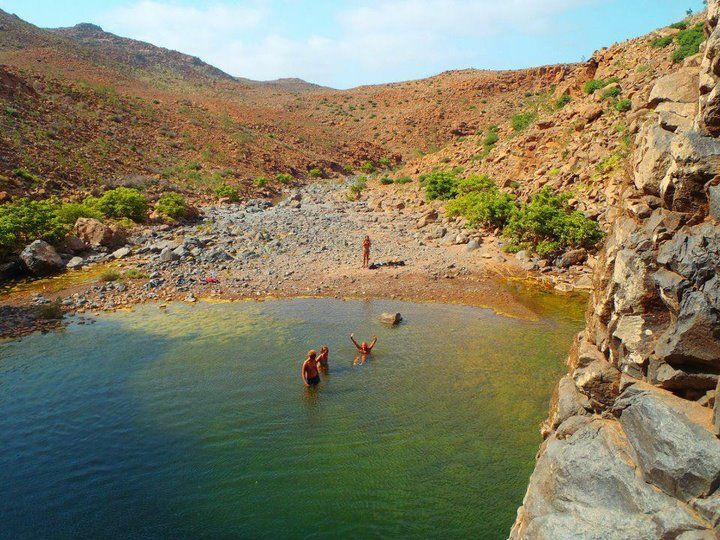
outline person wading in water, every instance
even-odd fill
[[[373,341],[369,344],[364,341],[360,345],[354,338],[354,333],[349,336],[351,340],[360,353],[359,362],[357,357],[354,364],[363,364],[369,355],[371,354],[372,350],[377,342],[377,337],[373,335]]]
[[[316,350],[310,350],[301,368],[301,374],[304,384],[309,387],[318,385],[320,382],[320,377],[317,364]]]
[[[370,236],[366,235],[362,243],[363,257],[363,268],[368,268],[369,266],[370,251],[371,243]]]
[[[319,355],[317,357],[317,365],[320,369],[327,370],[328,368],[329,350],[330,349],[326,346],[321,347]]]

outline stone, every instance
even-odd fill
[[[679,366],[673,366],[668,363],[653,357],[649,362],[647,379],[652,384],[661,388],[671,390],[699,390],[706,391],[711,389],[715,389],[719,378],[717,374],[704,372],[694,369],[683,369]]]
[[[399,324],[403,319],[400,313],[394,313],[384,312],[379,316],[379,320],[383,323],[391,326],[395,326]]]
[[[588,254],[585,249],[580,248],[580,249],[571,250],[566,252],[561,256],[557,262],[557,266],[564,268],[570,268],[568,267],[579,265],[583,263],[587,260]]]
[[[471,252],[480,248],[480,243],[475,239],[471,239],[465,246],[464,250],[467,252]]]
[[[111,255],[111,257],[115,259],[120,259],[128,256],[131,252],[130,248],[126,247],[124,247],[114,251]]]
[[[667,171],[671,163],[670,154],[671,143],[674,135],[661,127],[657,124],[646,122],[642,127],[637,138],[638,146],[634,168],[634,180],[635,186],[646,194],[659,195],[660,191],[660,183]]]
[[[20,258],[31,273],[37,276],[43,276],[52,274],[62,269],[64,265],[62,260],[54,248],[49,244],[42,240],[36,240],[24,248],[20,255]]]
[[[431,209],[424,214],[417,222],[417,228],[422,228],[426,226],[431,223],[433,223],[437,220],[439,216],[437,210]]]
[[[593,289],[593,281],[591,276],[587,274],[583,274],[574,281],[572,285],[575,289],[584,290],[588,291]]]
[[[563,440],[556,437],[549,438],[542,449],[509,539],[548,540],[577,538],[599,540],[645,540],[651,538],[676,538],[684,532],[692,531],[697,534],[710,532],[710,525],[678,501],[647,483],[637,474],[633,451],[619,422],[611,419],[594,419]]]
[[[159,256],[159,261],[163,263],[171,262],[177,260],[178,256],[169,247],[165,247],[162,251]]]
[[[603,358],[593,360],[585,365],[579,367],[573,371],[572,377],[578,389],[592,400],[605,406],[610,406],[619,394],[620,373],[618,369]]]
[[[708,188],[709,212],[711,217],[712,217],[716,220],[720,221],[720,184],[716,185],[713,185]]]
[[[121,228],[116,226],[109,226],[104,224],[98,220],[91,218],[78,218],[74,227],[74,234],[88,247],[96,248],[100,246],[104,246],[110,248],[116,248],[126,243],[125,231]]]
[[[84,251],[88,248],[81,239],[74,235],[67,235],[63,241],[61,247],[63,252],[74,253],[79,253]]]
[[[712,414],[710,410],[693,402],[685,400],[645,383],[638,382],[626,388],[615,404],[615,411],[633,449],[644,480],[656,485],[672,496],[687,501],[695,497],[708,497],[720,484],[720,444],[712,429]]]
[[[76,256],[72,258],[71,258],[66,265],[67,270],[68,269],[76,269],[82,267],[84,264],[84,260],[82,257]]]

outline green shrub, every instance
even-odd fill
[[[583,247],[592,248],[604,235],[595,222],[585,217],[581,212],[573,211],[567,204],[568,194],[559,195],[552,192],[549,188],[545,187],[527,202],[513,212],[503,233],[511,242],[510,249],[532,249],[543,255],[552,255],[566,249]]]
[[[219,198],[227,198],[231,202],[238,202],[240,198],[238,189],[232,186],[224,184],[220,186],[215,189],[215,195]]]
[[[71,202],[59,205],[56,210],[56,216],[59,222],[70,226],[74,225],[78,218],[91,218],[99,220],[102,220],[104,216],[98,208],[84,203]]]
[[[622,91],[620,87],[618,86],[614,86],[603,91],[602,95],[602,99],[610,99],[618,97],[621,93]]]
[[[386,156],[379,158],[378,164],[381,168],[386,169],[390,169],[392,166],[392,162],[390,158]]]
[[[683,30],[687,29],[687,22],[683,21],[679,21],[668,26],[674,29]]]
[[[464,179],[456,179],[455,184],[457,193],[461,195],[473,192],[498,190],[494,180],[485,175],[472,175]]]
[[[453,198],[458,194],[457,189],[457,183],[458,179],[456,173],[445,171],[436,171],[431,173],[425,174],[420,177],[421,184],[425,187],[427,200],[434,200],[438,199],[445,200]]]
[[[112,282],[120,280],[122,276],[118,270],[114,268],[108,268],[101,273],[98,280],[105,282]]]
[[[511,121],[511,125],[514,131],[522,131],[530,126],[535,120],[537,116],[537,113],[533,111],[528,111],[519,113],[512,116]]]
[[[367,174],[372,174],[376,169],[374,164],[370,161],[365,161],[360,167],[361,171]]]
[[[41,183],[41,179],[36,175],[28,171],[27,169],[20,167],[21,168],[16,168],[13,172],[17,177],[23,180],[33,183]]]
[[[149,277],[146,273],[136,268],[130,268],[123,274],[123,278],[128,279],[145,279]]]
[[[287,173],[280,173],[276,175],[275,179],[278,183],[283,184],[289,184],[293,182],[295,178],[291,175]]]
[[[632,106],[632,103],[630,99],[621,99],[616,102],[614,106],[619,112],[626,112],[630,110]]]
[[[253,179],[253,185],[259,188],[262,188],[266,186],[270,183],[270,179],[264,176],[259,176]]]
[[[672,56],[673,63],[678,63],[688,57],[698,53],[701,44],[705,38],[702,22],[693,27],[685,30],[682,30],[675,35],[675,40],[678,46]]]
[[[498,141],[499,140],[499,136],[496,131],[489,131],[488,135],[483,139],[483,144],[486,148],[490,148],[495,145]]]
[[[177,220],[186,217],[188,210],[188,206],[184,196],[178,193],[169,192],[162,195],[158,200],[155,207],[156,211],[161,215],[172,220]]]
[[[553,107],[557,110],[561,109],[565,106],[571,101],[571,97],[567,94],[563,94],[563,95],[555,101]]]
[[[144,195],[134,188],[120,187],[107,191],[97,199],[88,198],[85,203],[96,208],[106,216],[112,218],[128,218],[135,222],[140,222],[145,219],[148,208],[147,200]]]
[[[324,175],[324,171],[320,168],[315,167],[317,168],[314,168],[310,169],[308,173],[310,177],[315,178],[322,178]]]
[[[21,198],[12,203],[0,205],[0,252],[6,253],[11,252],[37,239],[41,239],[51,243],[57,243],[65,236],[72,225],[59,221],[57,214],[57,210],[61,204],[57,201],[52,199],[37,201]]]
[[[619,81],[619,77],[611,77],[607,79],[595,79],[588,81],[584,84],[583,89],[586,94],[593,94],[597,90],[601,89],[611,84]]]
[[[665,36],[652,39],[650,42],[651,47],[656,48],[665,48],[673,42],[673,36]]]
[[[446,206],[446,212],[448,216],[461,216],[473,225],[482,225],[496,227],[504,227],[516,209],[516,205],[512,195],[502,192],[496,188],[491,190],[468,192],[450,201]]]
[[[402,176],[395,179],[394,182],[401,185],[410,183],[414,180],[411,177],[407,176]]]
[[[359,176],[359,177],[355,179],[353,183],[349,185],[348,190],[348,198],[352,200],[356,200],[361,194],[367,186],[367,177],[363,176]]]
[[[393,184],[393,180],[392,178],[388,176],[385,176],[380,179],[380,183],[383,185],[388,185]]]

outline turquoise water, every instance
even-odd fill
[[[505,538],[524,493],[539,441],[538,426],[545,416],[553,385],[564,371],[563,360],[582,321],[577,301],[554,301],[536,323],[510,319],[480,308],[381,301],[302,300],[250,303],[171,304],[166,311],[149,304],[133,312],[103,315],[95,325],[72,324],[64,331],[0,343],[0,538],[231,538]],[[307,348],[330,345],[330,371],[317,390],[305,390],[298,375]],[[355,365],[349,332],[361,339],[379,335],[376,351],[365,365]],[[401,311],[407,321],[398,328],[386,328],[376,320],[381,311]]]

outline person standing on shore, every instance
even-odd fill
[[[369,268],[369,263],[370,253],[371,241],[369,235],[366,235],[362,243],[363,255],[363,268]]]
[[[301,376],[306,387],[317,386],[320,382],[320,377],[317,364],[317,355],[315,350],[310,350],[301,368]]]

